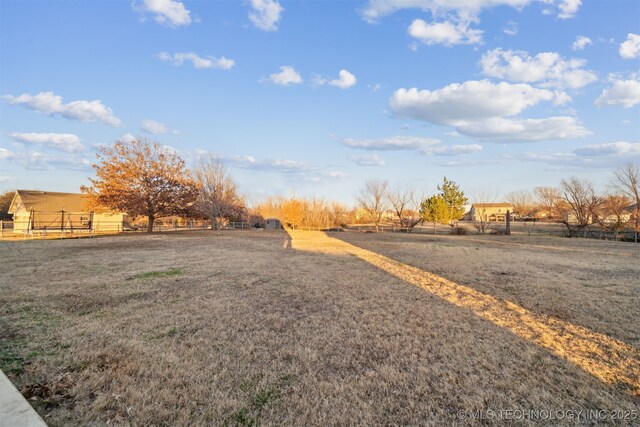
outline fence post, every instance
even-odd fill
[[[4,221],[0,220],[0,238],[3,238],[3,227]]]

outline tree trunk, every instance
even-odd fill
[[[155,219],[155,217],[153,216],[149,216],[148,218],[148,222],[147,233],[152,233],[153,231],[153,227]]]
[[[438,234],[437,233],[436,226],[436,221],[434,221],[433,224],[434,235]]]

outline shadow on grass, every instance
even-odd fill
[[[389,274],[426,291],[458,307],[470,310],[476,315],[510,331],[519,337],[549,351],[575,365],[603,382],[614,386],[620,390],[633,395],[640,396],[640,351],[635,347],[584,327],[549,316],[530,311],[513,302],[497,298],[423,270],[356,246],[322,232],[303,232],[289,231],[292,248],[300,251],[317,252],[335,255],[352,255]]]

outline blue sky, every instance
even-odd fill
[[[614,168],[629,161],[640,162],[640,1],[518,0],[224,1],[139,0],[135,1],[0,1],[0,6],[0,191],[25,188],[77,192],[91,174],[97,146],[139,136],[170,146],[192,165],[206,151],[221,157],[251,202],[268,195],[317,196],[349,203],[367,178],[387,178],[391,184],[413,186],[425,194],[433,192],[444,175],[458,182],[467,193],[501,193],[557,183],[570,175],[590,179],[604,190]]]

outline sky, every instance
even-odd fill
[[[571,176],[591,180],[604,192],[616,166],[640,161],[640,2],[633,0],[536,0],[198,1],[158,0],[60,1],[0,0],[0,190],[29,189],[75,192],[91,178],[98,148],[116,141],[143,138],[171,147],[192,167],[208,152],[221,159],[251,203],[268,196],[318,197],[353,205],[356,193],[367,179],[387,179],[392,187],[412,187],[424,195],[432,194],[444,176],[455,181],[470,196],[490,193],[500,200],[507,192],[554,185]]]

